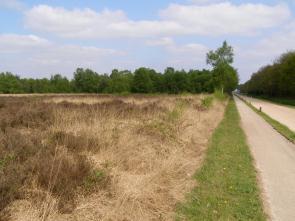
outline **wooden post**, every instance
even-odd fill
[[[259,111],[262,112],[262,107],[259,107]]]

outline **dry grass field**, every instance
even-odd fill
[[[177,203],[182,202],[185,196],[196,184],[192,178],[193,174],[200,166],[204,157],[209,138],[222,118],[226,103],[215,99],[211,106],[205,103],[206,95],[170,96],[166,95],[152,96],[137,95],[123,96],[99,95],[66,95],[58,96],[50,95],[48,96],[32,96],[0,97],[0,220],[20,220],[24,221],[41,220],[110,220],[120,221],[134,220],[174,220]]]

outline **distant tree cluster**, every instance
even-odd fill
[[[252,75],[251,79],[244,84],[239,86],[240,91],[243,93],[254,95],[272,97],[286,97],[295,98],[295,51],[289,52],[284,54],[271,65],[263,67],[257,72]]]
[[[192,70],[188,71],[182,70],[178,71],[173,68],[169,67],[162,74],[152,69],[143,67],[139,68],[133,72],[127,70],[121,71],[114,69],[110,75],[106,74],[99,74],[89,69],[78,68],[75,72],[71,80],[59,74],[53,75],[50,79],[44,78],[40,79],[22,78],[11,73],[0,73],[0,93],[166,93],[177,94],[186,92],[193,93],[199,93],[204,92],[211,93],[216,89],[220,89],[227,92],[233,91],[238,85],[238,78],[237,71],[230,65],[233,61],[233,49],[224,42],[222,47],[214,51],[210,51],[207,55],[207,63],[213,66],[213,70]]]
[[[215,87],[212,72],[208,70],[191,70],[187,72],[183,70],[177,71],[172,68],[167,68],[163,73],[159,73],[152,69],[142,67],[134,71],[134,73],[125,70],[121,71],[114,69],[110,75],[106,74],[99,74],[89,69],[78,68],[75,72],[72,80],[61,76],[60,74],[54,75],[49,79],[45,78],[37,79],[20,78],[20,77],[11,73],[0,73],[0,93],[84,93],[167,93],[176,94],[185,92],[196,93],[206,92],[210,93],[213,92]]]

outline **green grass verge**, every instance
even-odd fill
[[[295,143],[295,132],[294,132],[286,126],[277,121],[269,116],[263,112],[260,112],[258,109],[241,97],[237,95],[236,96],[240,99],[246,104],[253,110],[258,114],[266,121],[276,130],[282,135],[290,141],[294,143]]]
[[[201,221],[214,220],[267,220],[264,213],[256,178],[256,173],[250,152],[245,140],[245,135],[239,125],[240,119],[237,109],[233,100],[231,99],[226,110],[224,118],[212,136],[208,150],[206,159],[202,167],[195,176],[198,184],[196,188],[188,196],[187,201],[183,204],[179,205],[177,212],[177,220],[196,220]]]

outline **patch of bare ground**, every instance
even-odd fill
[[[192,176],[201,163],[211,134],[222,118],[225,107],[224,103],[215,100],[210,109],[202,108],[201,97],[206,95],[194,96],[143,96],[135,95],[123,97],[117,96],[88,96],[50,96],[33,98],[1,97],[0,108],[0,157],[0,195],[4,200],[0,204],[0,220],[127,220],[173,220],[176,204],[182,201],[184,197],[195,185]]]

